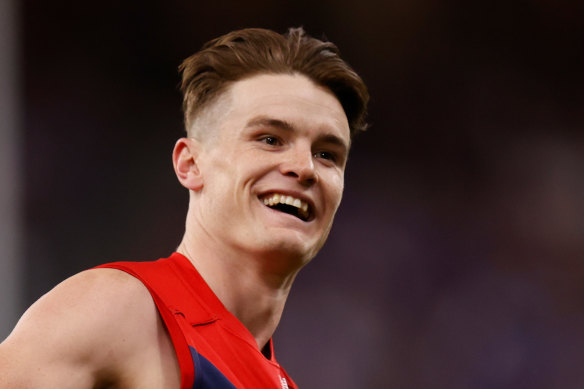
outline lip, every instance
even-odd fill
[[[263,191],[257,195],[258,200],[260,200],[261,204],[265,206],[261,200],[265,197],[272,194],[276,193],[297,198],[304,202],[308,203],[309,215],[307,220],[302,222],[308,223],[314,220],[316,213],[316,208],[313,200],[301,193],[295,191],[278,189],[271,189],[269,190]],[[272,208],[266,207],[270,209]]]

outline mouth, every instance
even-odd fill
[[[309,221],[312,217],[311,205],[305,201],[295,197],[278,193],[271,193],[260,197],[260,200],[268,207],[277,211],[292,215],[305,222]]]

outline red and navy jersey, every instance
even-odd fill
[[[174,346],[181,370],[181,389],[261,389],[265,388],[284,389],[296,389],[296,386],[276,360],[274,356],[272,341],[270,339],[271,358],[267,358],[261,353],[253,336],[236,317],[231,314],[212,291],[188,259],[178,252],[169,257],[150,262],[118,262],[98,266],[102,268],[114,268],[127,272],[141,281],[148,289],[168,330]]]

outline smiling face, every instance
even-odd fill
[[[197,125],[212,127],[202,129],[206,134],[199,137],[200,151],[195,161],[201,178],[201,185],[191,192],[195,223],[211,244],[217,243],[242,251],[282,258],[297,258],[300,267],[314,256],[324,243],[332,225],[333,218],[341,200],[344,182],[344,172],[350,144],[350,134],[346,116],[341,105],[332,93],[300,75],[273,75],[263,74],[239,81],[232,85],[207,113],[209,117]]]

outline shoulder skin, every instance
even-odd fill
[[[172,344],[150,294],[140,281],[122,271],[111,269],[93,269],[78,274],[62,282],[32,305],[24,314],[9,337],[0,346],[0,389],[73,388],[79,389],[118,388],[180,388],[180,372]]]

